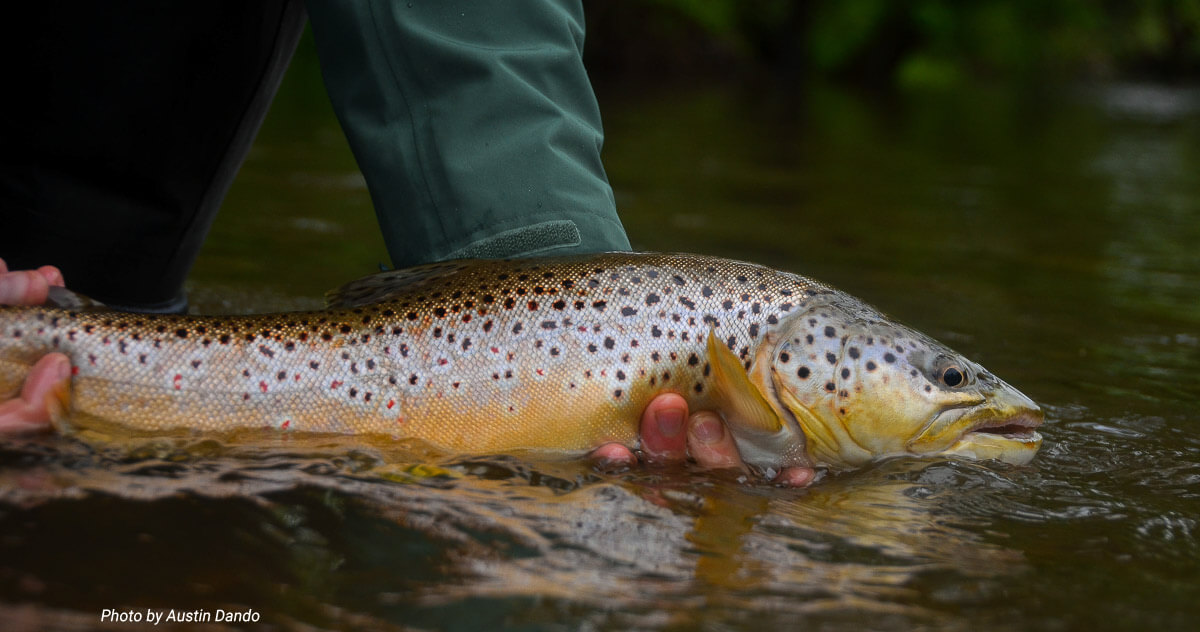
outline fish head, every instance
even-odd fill
[[[953,455],[977,459],[995,459],[1014,464],[1029,463],[1042,442],[1036,429],[1043,420],[1042,411],[1032,400],[976,363],[923,334],[892,321],[871,308],[847,296],[836,293],[811,302],[803,312],[793,315],[772,351],[772,392],[779,406],[804,432],[810,457],[815,464],[847,469],[886,457]]]

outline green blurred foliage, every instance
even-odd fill
[[[625,0],[621,27],[602,28],[601,47],[631,44],[645,50],[647,34],[661,48],[696,46],[694,36],[675,42],[645,24],[629,25],[631,12],[651,23],[655,20],[686,24],[711,39],[726,56],[783,74],[819,76],[891,84],[906,88],[947,87],[975,77],[1022,80],[1073,77],[1148,77],[1162,79],[1188,79],[1200,74],[1200,0],[964,0]],[[590,1],[589,12],[611,2]]]

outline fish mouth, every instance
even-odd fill
[[[992,435],[1007,440],[1026,443],[1034,441],[1040,442],[1042,436],[1035,430],[1043,423],[1043,416],[1040,409],[1018,411],[1015,416],[982,420],[965,432],[964,437],[973,434],[983,434]]]
[[[1042,435],[1036,429],[1043,423],[1043,413],[1035,405],[1016,410],[992,409],[985,411],[985,417],[971,425],[952,446],[942,453],[949,455],[961,456],[977,460],[993,459],[1014,465],[1026,465],[1033,459],[1042,442]]]

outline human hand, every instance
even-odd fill
[[[54,353],[42,357],[31,369],[20,393],[13,399],[0,401],[0,434],[46,430],[50,429],[50,415],[48,399],[56,388],[70,378],[70,362],[64,354]],[[44,266],[36,270],[10,271],[4,261],[0,258],[0,305],[39,305],[45,302],[50,286],[64,286],[63,277],[60,271],[52,266]]]
[[[645,457],[650,463],[670,463],[682,461],[689,456],[703,467],[711,469],[747,469],[740,456],[733,438],[718,415],[710,411],[699,411],[690,415],[686,399],[675,393],[662,393],[652,400],[643,413],[639,428]],[[635,464],[637,459],[630,449],[620,444],[612,443],[600,447],[591,454],[593,458],[603,462],[615,464]],[[793,467],[783,469],[774,480],[778,484],[791,487],[805,487],[816,477],[813,468]]]

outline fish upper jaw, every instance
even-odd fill
[[[1011,387],[975,405],[953,405],[938,412],[926,427],[909,445],[909,452],[918,455],[934,455],[939,454],[963,456],[979,460],[994,459],[1016,465],[1028,464],[1041,445],[1042,437],[1036,430],[1043,422],[1045,416],[1037,404]]]

